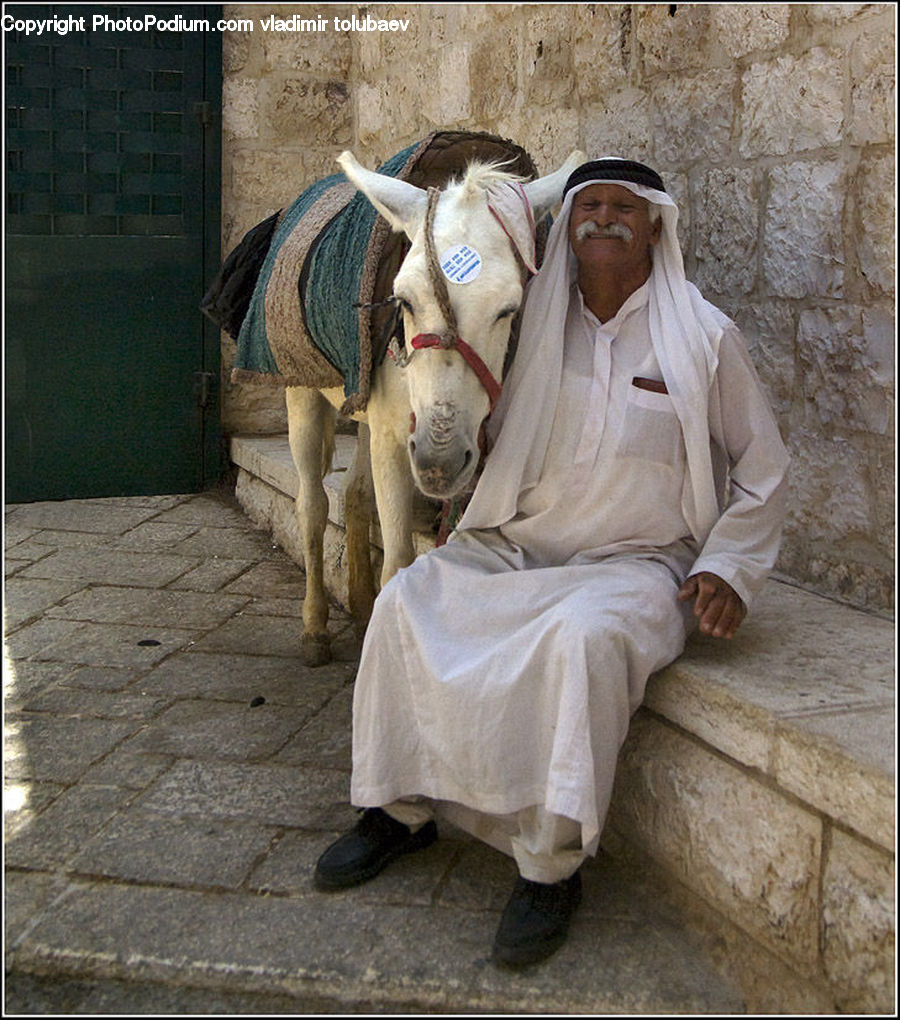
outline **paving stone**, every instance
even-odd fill
[[[316,764],[326,767],[350,770],[352,749],[352,713],[353,687],[338,692],[322,710],[293,737],[277,755],[276,761],[293,764]]]
[[[245,525],[239,528],[213,527],[200,527],[190,536],[174,544],[169,551],[173,554],[196,557],[220,556],[230,559],[260,559],[269,556],[277,555],[268,536],[260,531],[249,531]]]
[[[209,629],[217,626],[238,612],[247,602],[247,597],[203,594],[199,593],[98,586],[77,594],[49,610],[47,615],[53,618],[71,619],[99,623],[124,623],[136,625],[151,624],[158,627]]]
[[[195,523],[205,527],[235,527],[247,531],[256,531],[255,527],[241,512],[233,500],[219,497],[215,495],[202,494],[183,501],[176,506],[160,513],[155,519],[161,523]]]
[[[10,973],[5,979],[5,1001],[8,1015],[23,1013],[43,1015],[100,1015],[123,1016],[146,1014],[154,1017],[184,1015],[241,1015],[264,1016],[280,1014],[317,1014],[341,1011],[363,1013],[384,1012],[368,1005],[336,1007],[333,1001],[300,995],[231,992],[208,987],[173,986],[151,982],[48,978],[30,974]],[[416,1006],[401,1012],[419,1012]],[[394,1006],[389,1006],[387,1012],[397,1012]]]
[[[98,534],[82,531],[68,531],[44,529],[16,547],[16,555],[27,555],[34,559],[45,558],[49,552],[62,549],[83,550],[90,549],[101,550],[114,549],[118,544],[120,536],[116,534]]]
[[[132,667],[78,666],[69,667],[70,671],[60,683],[69,686],[81,688],[114,691],[122,690],[132,683],[146,671],[146,667]],[[32,665],[43,665],[38,662]]]
[[[115,541],[114,548],[124,551],[137,552],[172,552],[175,545],[197,532],[198,525],[189,523],[182,524],[162,522],[151,520],[130,530]]]
[[[57,579],[77,579],[100,584],[110,584],[128,587],[160,587],[166,585],[197,566],[197,559],[163,554],[148,556],[136,553],[89,549],[65,549],[52,554],[24,571],[22,576]]]
[[[103,825],[107,823],[133,794],[125,789],[109,786],[90,786],[82,784],[65,791],[26,826],[8,840],[5,850],[6,865],[34,869],[59,867],[65,865]]]
[[[85,507],[95,507],[101,511],[106,507],[145,508],[153,509],[157,512],[169,509],[193,498],[191,494],[169,494],[161,495],[147,494],[145,495],[121,496],[105,496],[83,499],[76,502]]]
[[[65,877],[54,873],[24,872],[8,869],[5,875],[4,889],[5,925],[6,948],[14,948],[16,943],[35,922],[46,907],[66,891],[71,885]]]
[[[343,773],[321,769],[308,769],[281,765],[179,761],[140,798],[140,805],[143,810],[186,817],[256,821],[264,824],[329,831],[343,831],[355,823],[356,814],[349,806],[349,777]]]
[[[7,513],[4,519],[4,549],[8,552],[14,549],[16,545],[26,540],[37,533],[41,529],[22,524],[18,522],[14,513]]]
[[[82,778],[82,782],[100,785],[122,786],[131,789],[145,789],[164,771],[172,764],[173,758],[169,755],[148,752],[132,751],[126,748],[117,747],[101,761],[87,769]]]
[[[32,815],[37,814],[60,795],[67,787],[63,784],[57,782],[28,779],[17,781],[7,776],[4,785],[4,813],[8,822],[10,815],[20,811],[30,811]]]
[[[47,502],[19,505],[15,520],[18,527],[25,527],[97,534],[121,534],[159,513],[159,507],[127,503],[119,499],[112,501],[77,500],[58,502]]]
[[[8,777],[4,783],[4,839],[8,840],[32,824],[35,817],[59,796],[66,788],[63,784],[52,782],[45,782],[28,779],[17,781]]]
[[[227,584],[245,572],[251,565],[251,561],[226,559],[219,559],[206,561],[175,580],[168,587],[174,590],[181,590],[203,592],[218,592]]]
[[[244,607],[244,614],[253,615],[297,618],[301,617],[303,601],[301,596],[296,598],[254,598]]]
[[[212,820],[187,819],[127,812],[116,817],[99,833],[89,840],[69,864],[70,869],[86,875],[101,875],[128,881],[197,887],[236,888],[241,885],[256,860],[271,845],[276,829]]]
[[[296,660],[298,672],[303,668],[300,659],[300,642],[302,627],[300,621],[288,621],[278,618],[262,618],[257,616],[245,615],[228,620],[220,627],[204,636],[195,645],[196,651],[254,654],[269,656],[279,656]]]
[[[83,582],[76,580],[47,580],[20,578],[11,578],[6,584],[4,589],[5,603],[4,617],[6,629],[12,631],[32,617],[40,614],[83,587]]]
[[[15,558],[6,556],[4,560],[4,578],[10,578],[17,575],[23,570],[32,565],[38,557],[20,558]]]
[[[171,656],[154,668],[140,683],[140,691],[156,697],[204,698],[249,704],[254,698],[265,697],[265,703],[297,707],[315,711],[353,677],[353,670],[345,664],[333,664],[313,670],[300,670],[294,661],[283,657],[202,652],[191,649]]]
[[[335,661],[346,663],[358,663],[361,651],[362,637],[358,632],[356,625],[345,616],[341,618],[336,616],[329,624],[329,630],[332,634],[331,643],[332,656]]]
[[[350,897],[358,901],[426,906],[432,902],[461,845],[455,842],[440,840],[425,850],[413,854],[390,866],[374,881],[355,889],[334,893],[335,898]],[[289,894],[309,892],[312,888],[312,877],[319,855],[343,833],[313,833],[289,830],[278,842],[254,871],[247,883],[248,888],[262,892]],[[477,909],[484,909],[484,902],[475,905]],[[510,881],[506,890],[507,898],[512,885]]]
[[[7,719],[5,747],[6,774],[9,778],[22,779],[30,778],[65,783],[75,782],[86,768],[109,752],[112,748],[141,727],[140,720],[118,721],[104,719],[60,718],[36,715],[17,719]]]
[[[72,621],[53,620],[41,618],[35,622],[25,626],[6,636],[5,649],[13,660],[25,659],[33,657],[51,659],[55,656],[45,654],[47,650],[63,644],[85,629],[85,625]]]
[[[258,863],[247,881],[247,888],[256,892],[286,894],[290,893],[309,892],[311,888],[313,870],[320,855],[342,833],[338,832],[310,832],[291,830],[286,832],[273,844],[264,860]]]
[[[273,756],[303,724],[311,713],[310,709],[265,703],[257,706],[210,700],[182,700],[172,705],[150,722],[129,744],[129,749],[155,752],[195,758],[232,759],[251,762]]]
[[[231,593],[252,595],[258,597],[294,599],[300,597],[304,594],[305,578],[299,567],[285,558],[281,558],[254,566],[238,579],[228,586],[227,591]]]
[[[167,699],[154,699],[140,692],[131,693],[111,692],[56,686],[46,690],[25,702],[23,709],[28,712],[50,714],[61,717],[76,717],[92,719],[145,719],[153,716],[169,703]]]
[[[485,909],[502,912],[512,891],[518,872],[515,861],[480,842],[470,841],[466,844],[454,842],[457,853],[455,864],[438,894],[441,903],[470,910]]]
[[[40,662],[8,659],[4,664],[3,678],[4,686],[4,708],[7,713],[20,706],[29,697],[42,690],[70,679],[79,672],[79,667],[66,663]]]
[[[69,621],[46,618],[15,633],[8,639],[16,657],[25,655],[42,660],[60,661],[102,667],[139,667],[148,669],[163,658],[197,638],[199,632],[194,630],[124,625],[79,623]]]

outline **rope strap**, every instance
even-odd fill
[[[446,281],[440,266],[434,238],[434,223],[440,192],[437,188],[429,187],[427,194],[427,203],[424,236],[428,269],[430,281],[450,335],[458,335],[459,332],[454,311],[450,302]]]
[[[427,192],[427,200],[424,237],[429,278],[437,301],[448,328],[443,334],[418,334],[409,342],[413,349],[437,348],[458,350],[466,362],[478,377],[488,394],[492,412],[500,395],[501,387],[482,359],[460,336],[455,314],[451,305],[446,281],[440,267],[434,239],[434,222],[441,191],[431,186]]]

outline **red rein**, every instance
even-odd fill
[[[446,338],[433,333],[415,335],[409,343],[413,349],[439,348],[446,349],[456,349],[478,377],[489,396],[491,412],[492,412],[501,393],[501,387],[479,355],[464,341],[460,338]]]

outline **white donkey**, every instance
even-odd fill
[[[405,348],[394,361],[386,359],[374,375],[366,411],[353,416],[361,422],[354,463],[349,472],[344,493],[350,608],[357,620],[367,620],[375,590],[369,550],[369,528],[372,512],[372,482],[385,547],[381,585],[414,559],[412,524],[414,484],[426,495],[443,500],[462,492],[471,481],[479,462],[479,432],[496,399],[513,320],[523,297],[523,272],[509,235],[488,206],[488,191],[513,179],[495,166],[472,164],[460,181],[451,182],[440,192],[428,192],[407,182],[364,169],[348,151],[337,159],[348,179],[364,194],[395,231],[403,231],[413,244],[394,280],[394,296],[403,308]],[[297,508],[306,574],[306,593],[303,609],[302,657],[308,666],[330,661],[327,600],[323,573],[323,547],[327,513],[323,476],[331,456],[334,412],[346,399],[341,388],[321,390],[292,386],[286,389],[290,445],[299,480]],[[522,186],[536,224],[559,200],[567,177],[586,157],[574,151],[559,170]],[[470,282],[456,282],[438,269],[437,259],[461,244],[470,262]]]

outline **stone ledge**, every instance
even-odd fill
[[[649,683],[644,705],[744,765],[752,768],[840,824],[886,849],[893,847],[894,803],[894,724],[893,627],[890,622],[776,581],[769,582],[735,639],[726,643],[695,634],[683,656]]]
[[[893,983],[894,710],[893,623],[774,580],[770,581],[735,640],[725,643],[694,635],[680,660],[650,679],[645,700],[623,750],[608,828],[640,848],[764,946],[784,957],[801,973],[828,986],[846,1009],[885,1009]],[[297,556],[292,500],[296,483],[285,437],[233,439],[232,458],[242,469],[237,496],[257,523],[268,524],[287,551]],[[326,478],[332,518],[326,540],[330,591],[345,604],[346,588],[341,569],[342,469],[352,455],[353,437],[338,437],[337,470]],[[433,536],[424,530],[415,537],[419,553],[433,546]],[[860,964],[859,945],[865,945],[868,964]]]
[[[297,478],[286,435],[232,437],[230,447],[232,462],[252,476],[259,479],[279,493],[293,500],[296,496]],[[329,524],[341,529],[345,528],[343,483],[346,471],[351,466],[356,439],[353,435],[337,434],[331,472],[323,479],[329,506]],[[430,524],[439,509],[438,505],[417,493],[414,502],[414,519],[416,530],[414,539],[417,555],[434,546]],[[382,551],[383,543],[377,520],[372,523],[371,540],[373,545]]]

